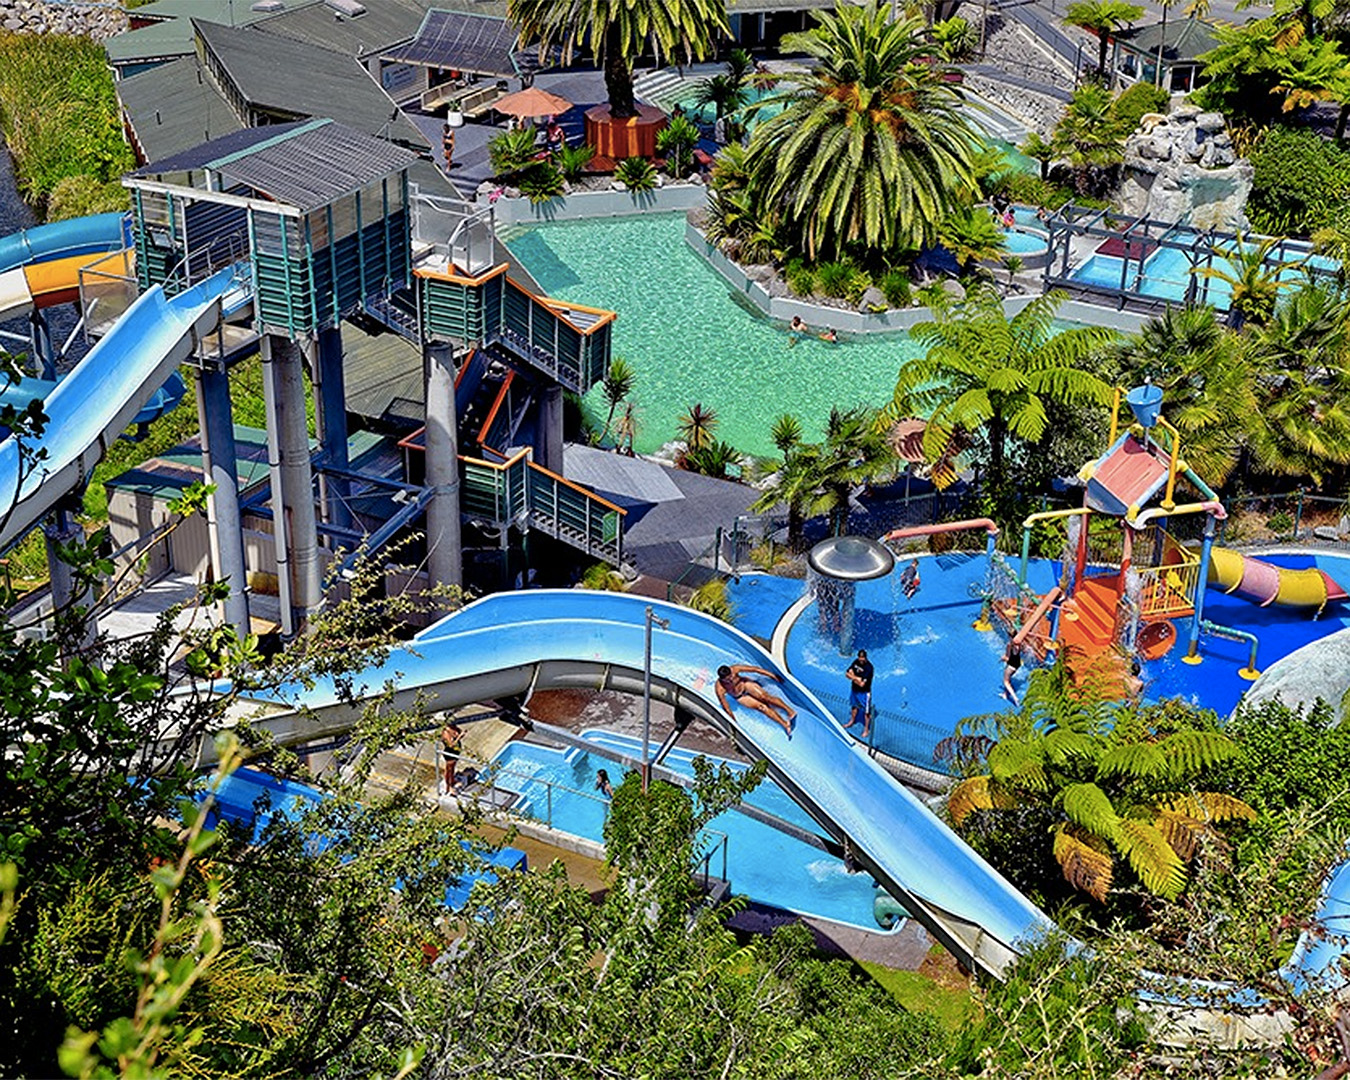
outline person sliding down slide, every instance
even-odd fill
[[[719,666],[716,691],[719,701],[729,717],[735,720],[735,715],[730,705],[729,698],[733,698],[742,706],[766,715],[780,725],[791,739],[796,712],[781,699],[769,693],[757,681],[743,677],[746,672],[765,676],[777,681],[778,677],[764,668],[750,665]]]

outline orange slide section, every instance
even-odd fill
[[[94,263],[107,260],[106,269],[113,273],[126,274],[130,269],[130,251],[122,253],[122,259],[120,263],[106,253],[98,253],[81,255],[30,264],[23,269],[35,307],[42,308],[72,302],[78,299],[80,270]]]

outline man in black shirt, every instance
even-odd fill
[[[846,674],[851,683],[850,702],[850,721],[843,727],[850,728],[861,720],[863,726],[862,738],[866,739],[870,730],[871,702],[871,694],[874,671],[873,665],[867,658],[866,650],[860,649],[857,656],[848,669]]]

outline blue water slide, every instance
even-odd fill
[[[642,682],[645,607],[650,603],[671,625],[653,634],[653,694],[727,730],[746,754],[766,760],[775,779],[933,934],[959,956],[998,974],[1016,957],[1019,944],[1052,929],[1050,921],[904,787],[859,748],[820,701],[747,635],[717,620],[680,607],[619,594],[571,590],[534,590],[485,597],[428,629],[381,664],[354,677],[358,697],[392,689],[395,707],[411,706],[419,695],[431,695],[436,709],[545,688],[578,687],[639,690]],[[261,722],[282,742],[296,743],[351,727],[357,711],[342,702],[330,681],[308,689],[294,687],[271,704],[287,710]],[[717,667],[723,664],[749,664],[774,672],[779,681],[760,679],[798,711],[792,738],[766,716],[738,708],[733,721],[719,708],[714,687]]]
[[[0,272],[35,263],[60,258],[120,250],[131,245],[129,218],[120,212],[113,212],[37,226],[0,238]]]
[[[110,444],[137,416],[183,361],[190,357],[200,336],[216,327],[222,313],[247,301],[245,280],[231,267],[171,298],[158,285],[141,295],[66,378],[44,400],[48,420],[41,438],[26,440],[22,448],[12,435],[0,443],[0,503],[5,515],[0,523],[0,551],[9,546],[45,515],[69,492],[84,483]]]

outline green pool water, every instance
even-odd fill
[[[638,374],[634,394],[639,422],[636,449],[650,453],[677,436],[677,419],[695,401],[714,409],[719,419],[717,435],[745,453],[768,456],[776,453],[768,435],[774,418],[785,412],[798,416],[809,440],[819,439],[832,406],[882,405],[891,399],[899,366],[920,351],[904,334],[869,335],[832,344],[808,337],[791,347],[785,329],[742,308],[733,300],[725,281],[692,252],[684,241],[685,215],[676,213],[534,225],[508,238],[512,250],[549,296],[617,311],[612,352],[629,360]],[[598,387],[587,404],[603,420],[604,404]]]

